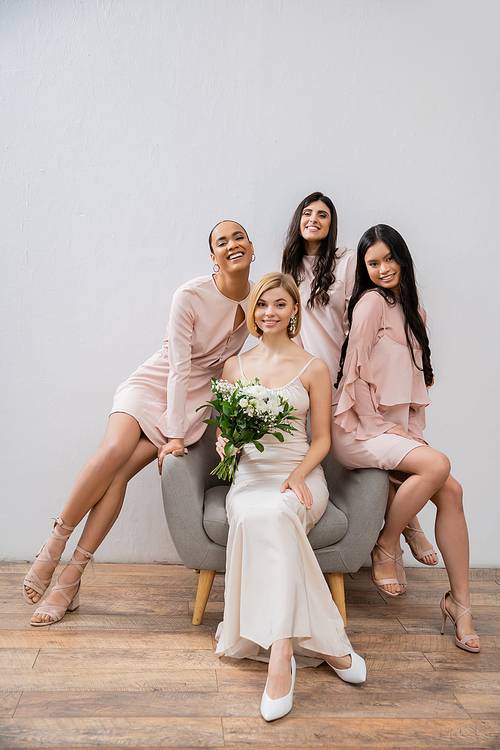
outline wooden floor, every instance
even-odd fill
[[[441,637],[439,600],[447,585],[444,571],[422,567],[409,571],[409,592],[396,599],[384,598],[373,586],[365,569],[346,581],[348,633],[356,650],[367,659],[368,679],[362,687],[345,684],[324,666],[298,671],[293,710],[288,717],[269,725],[260,718],[259,704],[266,677],[266,665],[246,660],[218,659],[214,653],[214,634],[223,606],[223,576],[217,574],[203,625],[195,627],[190,624],[198,576],[179,566],[97,564],[95,580],[85,574],[81,608],[54,626],[34,629],[27,624],[32,610],[21,597],[21,582],[28,565],[3,563],[0,567],[0,748],[198,748],[304,748],[308,747],[393,749],[500,748],[500,570],[472,571],[472,599],[477,630],[482,636],[483,652],[477,656],[455,648],[450,624]]]

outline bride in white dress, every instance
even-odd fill
[[[222,377],[233,383],[242,376],[252,380],[257,376],[262,385],[282,395],[296,408],[295,432],[286,435],[283,444],[269,434],[261,440],[266,449],[260,454],[252,444],[243,447],[235,481],[227,495],[227,511],[230,528],[227,549],[224,617],[217,630],[217,654],[238,658],[250,658],[269,662],[268,677],[261,704],[261,715],[268,721],[284,716],[291,710],[296,666],[316,666],[325,660],[344,681],[362,683],[366,677],[365,661],[354,652],[345,632],[343,622],[306,535],[325,512],[329,494],[320,462],[330,449],[331,385],[327,364],[312,356],[291,340],[300,330],[300,296],[293,278],[285,273],[266,274],[256,285],[249,300],[247,323],[250,333],[262,339],[255,348],[226,362]],[[222,458],[225,440],[220,436],[216,447]],[[306,420],[310,410],[311,442],[307,439]]]

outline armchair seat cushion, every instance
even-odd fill
[[[218,545],[227,546],[228,533],[229,529],[225,506],[225,501],[228,490],[228,486],[216,486],[207,490],[204,497],[203,526],[208,537]],[[324,514],[308,535],[312,548],[316,550],[331,546],[339,541],[345,536],[348,526],[348,520],[345,514],[329,500]]]
[[[340,541],[346,534],[348,527],[348,520],[346,515],[330,501],[329,501],[323,515],[316,525],[311,530],[308,535],[308,538],[313,550],[319,550],[330,546]]]
[[[217,486],[209,489],[205,492],[204,500],[203,521],[203,527],[208,537],[214,542],[225,547],[227,546],[229,527],[226,511],[225,504],[226,497],[229,489],[227,486]]]

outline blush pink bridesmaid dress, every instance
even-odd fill
[[[332,453],[337,460],[349,469],[377,467],[387,470],[394,469],[411,450],[423,446],[420,442],[393,434],[387,434],[387,430],[399,423],[412,438],[422,438],[425,425],[425,408],[430,402],[422,371],[414,365],[405,335],[403,310],[399,301],[391,306],[377,290],[369,290],[359,301],[354,309],[343,375],[334,404],[334,419],[332,429]],[[415,347],[415,360],[421,367],[421,351]],[[421,310],[424,321],[425,313]]]
[[[210,416],[210,407],[196,412],[197,408],[212,398],[211,377],[220,378],[226,360],[240,351],[248,335],[245,319],[234,331],[233,326],[239,305],[246,314],[250,292],[245,299],[239,302],[229,299],[220,292],[212,276],[202,276],[194,279],[181,286],[174,294],[166,336],[162,348],[137,369],[116,391],[111,413],[124,412],[134,417],[149,440],[158,447],[166,443],[168,438],[182,438],[187,446],[199,440],[206,428],[203,420]]]
[[[311,292],[316,256],[303,256],[303,267],[305,276],[299,287],[302,311],[302,322],[300,334],[294,340],[302,345],[305,350],[325,361],[329,368],[332,385],[336,383],[342,346],[348,329],[347,318],[347,310],[353,287],[356,263],[356,251],[340,247],[335,273],[336,280],[329,290],[330,299],[327,305],[323,306],[318,303],[312,308],[307,305]]]

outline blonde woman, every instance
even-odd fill
[[[222,378],[234,383],[240,378],[259,379],[262,385],[285,397],[296,408],[295,432],[285,435],[283,444],[270,434],[261,439],[266,449],[260,454],[253,445],[243,447],[236,479],[227,496],[227,511],[230,528],[227,551],[224,618],[217,631],[217,654],[239,658],[250,658],[269,662],[268,677],[261,704],[261,715],[268,721],[284,716],[291,710],[296,666],[317,665],[325,659],[344,681],[357,683],[366,679],[365,662],[353,650],[345,632],[343,623],[307,537],[308,533],[325,512],[329,494],[320,462],[330,450],[331,382],[327,365],[292,342],[300,330],[301,309],[299,292],[292,276],[271,272],[257,283],[250,297],[247,316],[248,330],[261,341],[255,348],[226,362]],[[307,439],[306,420],[310,411],[311,443]],[[225,441],[219,437],[217,448],[222,457]]]

